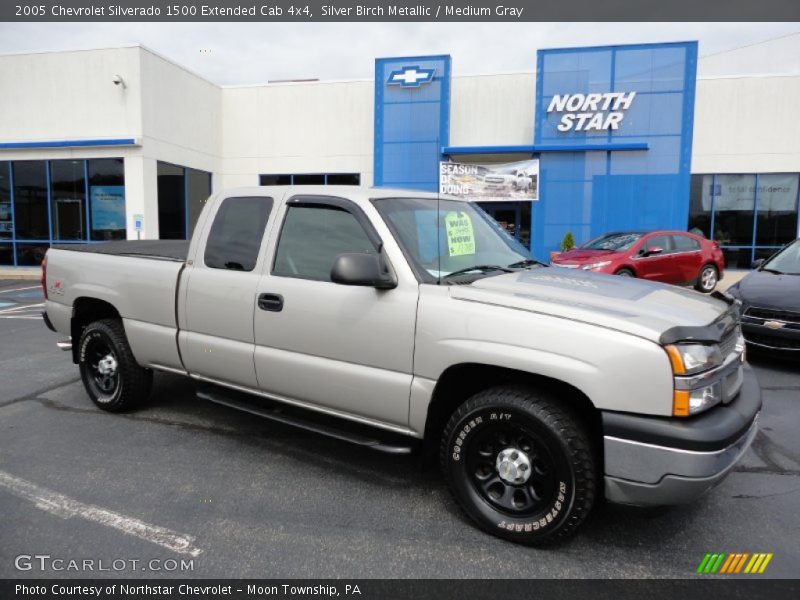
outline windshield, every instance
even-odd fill
[[[375,200],[374,204],[417,271],[427,282],[434,282],[440,277],[476,266],[490,265],[505,267],[532,259],[528,250],[506,232],[487,214],[475,204],[443,199],[438,201],[440,215],[437,220],[437,200],[424,198],[392,198]]]
[[[800,240],[797,240],[773,257],[764,263],[762,270],[772,271],[785,274],[800,275]]]
[[[641,238],[643,234],[639,233],[615,233],[605,235],[588,242],[580,247],[581,249],[592,250],[601,250],[616,251],[627,250]]]

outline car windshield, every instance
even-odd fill
[[[800,275],[800,239],[794,242],[776,255],[764,263],[762,270],[786,274]]]
[[[619,251],[628,249],[642,237],[642,233],[616,233],[604,235],[589,242],[579,247],[582,249],[589,250],[598,250]]]
[[[476,204],[445,199],[409,198],[389,198],[376,200],[374,204],[400,244],[406,256],[414,265],[418,273],[428,282],[435,282],[438,278],[461,272],[469,273],[472,267],[486,274],[500,274],[511,265],[515,267],[527,265],[526,261],[532,261],[529,251],[500,227],[497,223]]]

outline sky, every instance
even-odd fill
[[[435,54],[450,54],[453,58],[453,75],[534,71],[536,49],[543,48],[668,41],[699,40],[701,56],[707,55],[800,31],[800,23],[301,23],[201,23],[0,23],[0,54],[110,47],[140,42],[170,60],[219,85],[255,84],[284,79],[368,79],[373,77],[375,57]]]

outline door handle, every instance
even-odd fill
[[[266,293],[264,294],[260,294],[258,298],[258,307],[264,311],[279,312],[282,310],[284,301],[282,295]]]

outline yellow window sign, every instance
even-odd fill
[[[473,255],[476,251],[475,240],[472,223],[470,218],[466,213],[458,211],[454,211],[446,214],[445,221],[449,256],[454,256]]]

